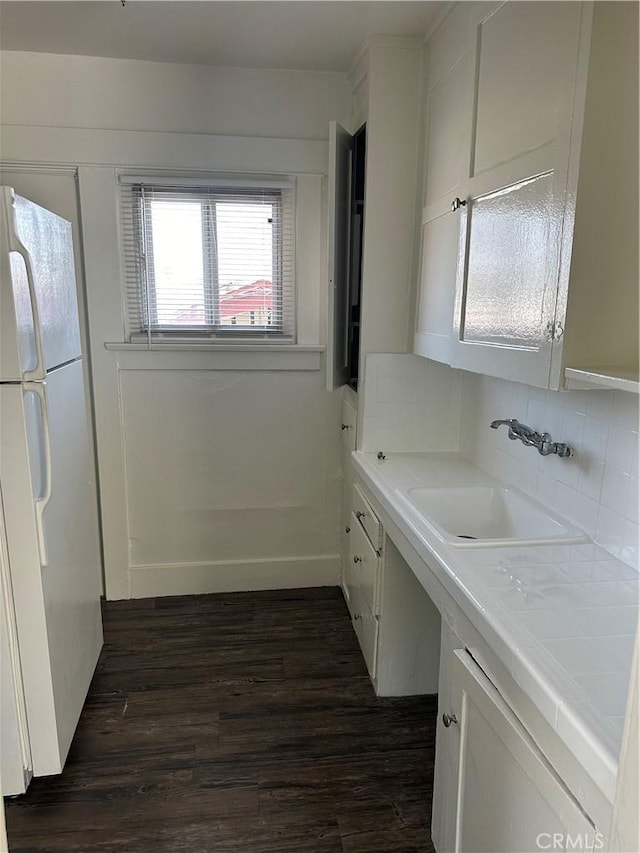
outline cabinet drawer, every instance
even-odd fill
[[[363,529],[357,521],[354,514],[352,518],[352,528],[350,536],[349,564],[349,572],[355,579],[355,584],[358,588],[364,602],[373,614],[377,616],[378,608],[378,580],[380,563],[378,553],[372,546]]]
[[[356,589],[352,598],[352,621],[369,674],[372,680],[376,677],[378,621],[364,601],[360,593],[360,589]]]
[[[358,485],[354,484],[353,491],[353,513],[364,529],[373,547],[376,551],[380,550],[382,543],[382,526],[374,511]]]

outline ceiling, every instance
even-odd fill
[[[249,0],[163,0],[124,0],[97,0],[89,2],[40,2],[0,1],[0,49],[124,58],[211,65],[341,71],[349,68],[362,41],[369,35],[422,36],[444,4],[435,0],[405,2],[401,0],[351,0],[297,0],[268,2]]]

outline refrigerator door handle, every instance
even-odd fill
[[[48,564],[43,514],[52,496],[52,462],[49,423],[45,390],[47,384],[43,382],[26,382],[22,384],[26,391],[34,392],[39,398],[42,429],[43,429],[45,480],[43,494],[35,500],[36,525],[41,565],[44,569]]]
[[[36,356],[36,365],[34,369],[23,373],[23,381],[40,380],[45,378],[45,371],[41,330],[38,305],[35,287],[35,280],[30,253],[20,240],[13,227],[9,236],[9,249],[16,252],[22,256],[25,266],[27,278],[34,333]]]

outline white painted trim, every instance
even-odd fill
[[[338,554],[292,557],[182,564],[157,564],[130,566],[130,593],[132,598],[272,589],[285,589],[324,586],[338,586],[340,582],[341,558]]]
[[[149,350],[145,344],[106,344],[104,349],[117,351],[117,370],[156,370],[241,371],[245,372],[262,371],[320,371],[323,348],[290,347],[277,350],[271,350],[259,348],[239,348],[235,350],[214,346],[182,347],[170,344],[158,345]]]
[[[105,351],[102,341],[111,339],[123,330],[121,291],[119,285],[121,274],[115,196],[115,173],[112,167],[90,168],[82,166],[79,170],[79,186],[85,269],[87,288],[86,296],[89,319],[96,433],[103,535],[106,597],[110,599],[129,597],[127,500],[119,382],[116,354]]]
[[[378,48],[398,50],[423,51],[425,38],[384,35],[371,35],[364,40],[358,49],[346,77],[354,90],[366,75],[367,70],[362,64],[369,50]]]
[[[638,818],[638,809],[640,778],[638,767],[638,747],[640,730],[639,721],[638,682],[639,650],[638,633],[636,639],[630,680],[630,684],[614,806],[609,850],[615,853],[640,849],[640,828]]]
[[[123,173],[118,176],[119,184],[125,186],[134,186],[144,184],[152,188],[185,188],[189,189],[206,187],[211,188],[230,188],[291,189],[295,190],[295,181],[285,175],[281,179],[253,177],[247,178],[246,176],[234,178],[226,174],[218,176],[210,175],[206,177],[190,176],[169,176],[152,171],[144,174],[135,174]]]
[[[428,42],[446,18],[454,8],[456,4],[453,0],[449,0],[436,15],[433,21],[429,25],[424,36],[424,45],[426,46]]]
[[[83,128],[42,127],[4,124],[0,128],[0,147],[4,159],[18,163],[89,165],[104,166],[109,165],[146,170],[162,169],[217,172],[262,173],[298,173],[327,174],[328,140],[308,140],[284,138],[232,136],[148,131],[129,131]]]
[[[36,163],[27,163],[16,161],[2,159],[0,162],[0,170],[10,172],[25,174],[67,175],[73,176],[77,177],[78,171],[76,167],[72,165],[40,164]]]
[[[0,803],[0,853],[8,853],[8,845],[6,833],[5,813],[4,804],[4,799],[2,799]]]
[[[250,344],[204,343],[195,341],[191,342],[182,340],[174,343],[169,341],[160,341],[152,343],[150,347],[145,343],[107,342],[103,345],[107,351],[164,351],[185,352],[212,351],[234,353],[246,352],[295,353],[321,353],[325,351],[325,346],[273,344],[266,344],[258,343]]]

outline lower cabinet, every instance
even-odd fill
[[[393,543],[385,534],[377,511],[358,484],[354,484],[350,496],[351,516],[348,524],[347,547],[343,564],[342,586],[354,629],[376,693],[382,697],[437,693],[440,640],[440,617],[438,611]]]
[[[348,603],[354,628],[371,678],[375,678],[376,670],[376,656],[378,629],[378,621],[374,606],[379,576],[379,555],[370,542],[354,514],[352,515],[349,539],[350,546],[345,569],[345,585],[348,591]]]
[[[378,638],[378,617],[374,616],[362,597],[359,589],[355,588],[352,598],[352,622],[370,676],[373,680],[376,676]]]
[[[446,626],[443,630],[439,710],[436,741],[436,761],[432,826],[433,839],[438,853],[526,853],[545,849],[591,851],[604,849],[603,840],[576,800],[487,676],[465,648],[456,648],[455,636]]]

